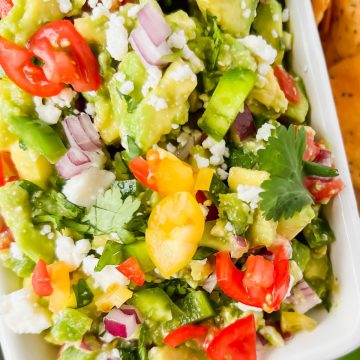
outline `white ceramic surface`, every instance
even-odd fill
[[[311,104],[311,113],[312,125],[320,135],[330,140],[341,176],[346,184],[346,188],[341,194],[328,208],[328,217],[338,239],[332,247],[331,252],[335,275],[339,283],[339,291],[335,297],[336,304],[330,314],[318,312],[313,315],[319,320],[319,325],[313,332],[299,334],[283,348],[271,350],[259,355],[261,359],[278,360],[332,360],[350,351],[360,345],[360,263],[358,259],[360,255],[360,225],[357,208],[337,118],[322,50],[312,13],[310,0],[288,0],[291,20],[291,29],[294,35],[293,67],[304,80]],[[48,345],[38,336],[21,336],[13,334],[0,322],[0,339],[4,354],[5,360],[52,360],[56,358],[56,353],[54,348]],[[15,290],[19,282],[7,271],[0,268],[0,295]]]

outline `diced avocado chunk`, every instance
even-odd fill
[[[302,272],[304,271],[311,257],[311,251],[308,246],[307,246],[294,238],[291,242],[292,250],[292,258],[296,263],[298,265]]]
[[[216,221],[208,221],[205,223],[205,227],[203,235],[199,245],[201,246],[210,248],[215,249],[219,251],[225,251],[230,252],[231,248],[230,246],[230,242],[227,238],[214,236],[211,233],[212,228],[215,226]]]
[[[304,235],[307,242],[312,249],[320,247],[324,245],[327,245],[335,241],[335,236],[327,221],[321,218],[317,218],[312,221],[304,230]]]
[[[60,353],[60,358],[59,356],[58,360],[95,360],[98,354],[97,352],[93,352],[93,351],[90,352],[75,346],[70,346]]]
[[[77,341],[81,340],[85,333],[91,329],[92,319],[87,316],[78,310],[68,308],[63,310],[55,316],[55,322],[51,330],[51,334],[56,341],[62,342],[73,341]]]
[[[290,312],[282,311],[281,314],[281,318],[280,322],[281,326],[281,329],[283,333],[292,333],[303,330],[310,331],[314,329],[317,325],[317,322],[306,315],[295,312]]]
[[[256,76],[254,72],[250,70],[236,68],[227,71],[221,78],[213,94],[203,115],[198,123],[199,127],[207,133],[211,137],[218,141],[222,140],[239,112],[243,111],[244,103],[245,100],[255,84],[256,80]]]
[[[232,167],[229,172],[228,183],[231,191],[236,192],[239,185],[244,185],[255,186],[260,187],[263,181],[267,180],[270,176],[268,172],[264,171],[248,169],[239,167]]]
[[[284,47],[283,34],[282,11],[282,7],[280,3],[276,0],[268,0],[265,2],[261,2],[256,10],[257,14],[254,20],[253,27],[257,34],[261,35],[273,48],[277,50],[278,54],[276,60],[277,63],[281,63],[283,58],[285,46]]]
[[[246,238],[251,242],[252,246],[260,245],[263,246],[269,246],[275,241],[277,225],[277,222],[270,220],[266,220],[264,214],[257,208],[254,213],[254,219],[253,223],[249,228],[246,234]]]
[[[207,360],[208,358],[202,351],[196,350],[185,346],[181,346],[176,348],[174,348],[167,346],[160,347],[154,347],[148,352],[149,360],[167,360],[171,359],[192,360]]]
[[[165,72],[157,87],[146,96],[132,113],[127,113],[120,128],[121,138],[128,135],[135,139],[136,144],[145,151],[158,142],[162,136],[169,133],[172,129],[172,124],[183,124],[187,122],[188,118],[188,108],[189,110],[188,98],[195,88],[197,84],[197,78],[186,63],[179,59],[170,65]],[[185,70],[186,76],[183,76]]]
[[[148,288],[140,291],[134,294],[128,302],[131,305],[135,306],[143,317],[156,322],[162,322],[171,320],[173,316],[172,311],[172,307],[173,303],[165,291],[160,288]]]
[[[236,235],[243,235],[253,221],[253,216],[249,205],[244,202],[238,198],[237,194],[233,193],[229,194],[220,194],[219,197],[220,204],[219,205],[219,210],[220,218],[229,221],[234,227]]]
[[[191,40],[195,38],[197,29],[196,28],[196,24],[194,20],[184,11],[183,10],[180,10],[173,12],[165,16],[166,21],[167,21],[173,30],[177,30],[178,29],[183,30],[187,39]]]
[[[44,259],[48,264],[52,262],[54,258],[54,241],[41,234],[39,230],[35,227],[31,221],[31,207],[27,191],[13,183],[8,183],[8,184],[0,188],[0,208],[1,214],[12,233],[17,244],[23,253],[36,263],[40,259]]]
[[[297,234],[301,232],[305,227],[305,226],[309,224],[315,216],[315,212],[311,206],[312,205],[308,205],[299,212],[296,212],[291,218],[287,219],[281,218],[279,221],[277,230],[278,234],[284,237],[289,240],[295,238]]]
[[[30,276],[32,273],[35,266],[35,262],[25,255],[22,256],[21,259],[14,258],[8,251],[6,252],[1,252],[0,254],[0,258],[4,267],[9,269],[11,270],[19,277],[25,278]]]
[[[145,273],[153,270],[155,267],[148,254],[146,244],[144,241],[141,241],[130,244],[124,246],[124,254],[126,258],[131,257],[135,257],[139,263],[142,269]]]
[[[105,47],[106,45],[106,28],[108,20],[106,16],[95,17],[91,16],[87,16],[83,17],[74,19],[74,24],[77,30],[90,46],[94,46]]]
[[[301,124],[305,122],[309,109],[309,103],[306,94],[304,85],[301,79],[297,78],[294,79],[300,94],[300,102],[296,104],[292,103],[289,102],[288,107],[284,115],[286,117],[285,118],[289,119],[292,123],[294,122],[298,124]]]
[[[310,259],[305,268],[304,272],[304,276],[306,280],[320,280],[324,281],[327,279],[330,266],[329,265],[329,260],[327,256],[328,255],[318,257],[318,256],[313,255],[315,254],[313,252]]]
[[[255,17],[256,9],[258,4],[258,0],[224,0],[220,1],[208,0],[196,0],[197,3],[200,9],[204,14],[208,13],[213,16],[216,16],[218,23],[223,30],[237,37],[243,37],[249,35],[251,26]]]

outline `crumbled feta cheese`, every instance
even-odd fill
[[[226,180],[228,178],[229,174],[229,173],[221,168],[219,168],[215,171],[217,171],[217,173],[219,176],[221,180]]]
[[[10,245],[10,253],[13,258],[17,260],[22,260],[24,256],[23,257],[23,253],[16,242],[11,242]]]
[[[233,232],[234,230],[234,226],[229,222],[227,222],[224,228],[225,230],[229,232]]]
[[[132,18],[136,18],[137,17],[137,13],[141,10],[142,6],[140,5],[135,5],[135,4],[129,8],[128,13],[127,12],[128,17]]]
[[[58,235],[56,241],[56,248],[55,252],[58,259],[65,262],[68,266],[71,271],[73,271],[78,268],[91,249],[91,245],[89,240],[85,239],[78,240],[74,243],[73,239],[66,236]]]
[[[96,272],[95,268],[97,265],[99,260],[92,255],[91,255],[84,258],[82,268],[85,274],[92,277],[95,282],[95,286],[101,287],[104,292],[113,284],[117,284],[122,286],[126,286],[130,283],[129,279],[128,279],[117,270],[115,265],[107,265],[100,271]]]
[[[179,30],[181,31],[176,31],[172,33],[169,37],[167,41],[168,45],[172,48],[181,49],[183,49],[186,44],[187,44],[187,39],[184,30]]]
[[[178,129],[180,125],[175,123],[176,124],[173,124],[171,125],[172,129],[176,130],[177,129]]]
[[[278,35],[277,31],[273,29],[271,32],[273,38],[277,38],[278,36]]]
[[[91,103],[88,102],[86,105],[85,110],[85,112],[89,115],[93,117],[95,114],[95,106]]]
[[[151,89],[155,89],[158,84],[159,83],[162,76],[162,73],[160,69],[154,66],[148,66],[147,69],[148,77],[142,88],[142,92],[143,96],[147,95]]]
[[[264,63],[260,63],[258,66],[258,70],[259,74],[264,75],[265,75],[271,70],[271,66],[268,64]]]
[[[7,295],[0,296],[0,314],[8,327],[15,333],[20,334],[38,334],[51,326],[50,314],[48,310],[39,306],[35,297],[30,288],[23,288],[23,289],[13,292]]]
[[[267,123],[264,123],[261,128],[258,129],[256,136],[256,140],[261,141],[261,140],[268,141],[268,140],[271,136],[271,131],[275,129],[275,126],[271,124]]]
[[[192,136],[185,132],[182,132],[177,138],[177,142],[183,147],[188,143],[191,137]]]
[[[243,17],[247,19],[250,18],[251,12],[251,11],[249,8],[247,9],[243,12]]]
[[[101,193],[111,185],[115,179],[115,176],[111,171],[101,170],[95,167],[91,167],[80,174],[75,176],[67,181],[63,188],[63,192],[67,199],[71,202],[77,205],[87,207],[94,205],[96,202],[97,195]]]
[[[97,19],[103,16],[110,17],[110,13],[108,9],[102,4],[97,3],[97,5],[93,8],[92,13],[92,17],[93,19]]]
[[[76,97],[77,93],[70,88],[68,87],[62,90],[59,94],[48,99],[51,103],[61,108],[70,108],[72,104],[71,104],[74,98]]]
[[[50,233],[52,229],[50,225],[47,224],[43,226],[42,227],[40,230],[40,234],[42,235],[46,235]]]
[[[153,107],[156,111],[160,111],[168,108],[168,105],[165,99],[163,98],[158,97],[152,94],[151,94],[148,99],[147,103]]]
[[[124,82],[119,89],[120,92],[125,95],[129,95],[134,89],[134,83],[132,81],[128,80]]]
[[[126,29],[124,26],[124,20],[122,16],[111,14],[108,24],[108,28],[106,30],[106,48],[112,57],[113,58],[118,61],[121,61],[128,52],[128,34]]]
[[[172,152],[170,153],[175,153],[177,149],[172,143],[168,143],[166,146],[167,151]]]
[[[226,144],[224,140],[219,141],[221,142],[216,142],[215,140],[210,137],[209,137],[203,141],[202,145],[205,149],[209,149],[209,150],[212,155],[210,158],[210,164],[216,166],[220,166],[225,162],[224,157],[228,157],[229,155],[229,150],[226,146]],[[227,178],[227,174],[222,168],[219,175]]]
[[[171,73],[171,77],[176,81],[182,82],[188,79],[192,79],[190,80],[195,81],[197,80],[196,76],[187,63],[183,65],[179,66]]]
[[[104,247],[102,246],[99,247],[95,250],[98,255],[102,255],[103,251],[104,251]]]
[[[204,70],[205,67],[203,62],[199,59],[195,53],[190,49],[188,45],[185,45],[183,49],[183,57],[190,62],[191,65],[193,70],[197,73]]]
[[[290,9],[286,8],[283,11],[282,16],[282,20],[283,22],[287,22],[289,21],[290,13],[289,15],[289,10]]]
[[[65,14],[71,11],[73,8],[72,4],[70,0],[57,0],[59,5],[60,11]]]
[[[274,22],[275,21],[279,21],[279,15],[278,14],[274,14],[272,18]]]
[[[210,166],[210,162],[209,159],[206,158],[199,155],[200,154],[196,154],[195,153],[194,158],[197,164],[198,169],[199,168],[206,168]]]
[[[277,51],[271,46],[266,42],[262,36],[253,35],[250,35],[238,40],[240,42],[245,46],[254,54],[258,57],[264,62],[270,64],[272,64],[275,60],[277,55]]]
[[[117,72],[114,76],[115,79],[121,83],[124,83],[122,82],[126,81],[126,75],[122,72]]]
[[[260,196],[258,195],[264,190],[261,188],[256,186],[246,185],[238,185],[237,190],[237,195],[239,199],[245,202],[249,203],[251,209],[254,210],[258,207],[258,204],[260,200]]]
[[[241,311],[246,312],[261,312],[263,311],[262,308],[255,307],[251,306],[249,306],[240,302],[236,302],[236,305]]]
[[[54,105],[52,104],[48,104],[44,105],[42,102],[42,99],[38,97],[34,97],[35,109],[39,117],[39,119],[48,124],[52,125],[57,123],[61,117],[62,111]]]

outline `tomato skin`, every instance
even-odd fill
[[[329,202],[331,198],[335,197],[340,191],[342,191],[345,186],[341,179],[333,179],[329,180],[325,179],[313,179],[305,176],[304,183],[308,190],[314,198],[315,202],[325,204]]]
[[[30,40],[29,47],[39,58],[45,61],[44,70],[46,76],[50,81],[59,82],[64,82],[72,85],[76,91],[82,92],[85,91],[93,91],[99,88],[101,80],[97,61],[88,44],[69,20],[59,20],[47,24],[37,31]]]
[[[11,232],[9,228],[4,228],[0,233],[0,250],[4,250],[9,248],[11,243],[14,242],[14,239]]]
[[[15,44],[0,36],[0,64],[6,74],[14,83],[27,92],[33,95],[43,97],[50,97],[59,94],[63,88],[62,84],[53,83],[47,79],[42,68],[33,64],[32,61],[34,54],[30,51]]]
[[[2,19],[7,16],[8,12],[9,13],[13,6],[13,4],[11,0],[0,0],[0,19]]]
[[[284,92],[285,96],[290,103],[297,104],[299,103],[301,99],[299,90],[298,90],[296,82],[294,80],[290,74],[280,65],[275,65],[274,68],[274,73],[279,83],[280,88]]]
[[[18,175],[17,171],[13,163],[11,158],[11,154],[8,152],[0,152],[0,186],[2,186],[9,182],[17,180],[19,178]]]
[[[52,294],[53,290],[49,273],[47,269],[47,266],[44,260],[40,259],[36,265],[33,272],[32,277],[32,285],[35,293],[39,296],[48,296]]]
[[[137,180],[141,183],[147,187],[153,189],[151,190],[157,191],[157,184],[156,186],[155,181],[153,178],[150,173],[149,165],[145,159],[141,157],[138,157],[130,161],[129,165],[130,169]]]
[[[139,286],[143,285],[145,281],[145,276],[136,258],[134,257],[130,257],[120,265],[116,267],[116,269],[134,283]]]
[[[176,347],[189,340],[198,338],[203,339],[206,335],[208,331],[208,328],[203,326],[197,325],[185,325],[181,327],[170,332],[163,340],[165,344],[172,347]]]
[[[256,332],[254,316],[253,314],[240,319],[219,332],[210,343],[207,349],[207,353],[211,360],[256,360]]]
[[[230,256],[227,252],[220,252],[216,254],[216,275],[218,284],[225,294],[238,301],[246,305],[261,308],[268,313],[278,310],[287,292],[290,283],[289,264],[286,248],[281,247],[274,250],[274,259],[270,261],[262,258],[262,256],[250,256],[246,263],[246,271],[239,270],[232,262]]]

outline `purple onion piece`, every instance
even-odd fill
[[[127,315],[134,315],[136,320],[137,324],[141,324],[143,322],[139,312],[136,308],[130,305],[125,305],[127,304],[120,306],[120,310]]]
[[[231,254],[230,254],[232,258],[237,259],[241,258],[248,250],[249,248],[245,238],[241,236],[235,235],[234,235],[231,240]]]
[[[93,143],[100,149],[102,145],[99,134],[96,129],[88,114],[84,113],[81,113],[78,118],[83,129]]]
[[[320,149],[320,151],[316,157],[314,161],[314,162],[327,166],[331,167],[333,165],[332,154],[330,150],[326,149]]]
[[[252,136],[256,133],[256,129],[252,114],[247,106],[247,105],[244,106],[244,110],[243,112],[238,114],[234,122],[231,127],[231,134],[234,142],[239,142],[244,140]]]
[[[217,284],[217,280],[215,272],[212,273],[212,274],[208,276],[208,277],[202,285],[202,288],[209,293],[213,293],[212,292],[215,288]]]
[[[105,316],[103,320],[106,331],[112,335],[116,337],[127,339],[134,333],[137,327],[136,315],[128,315],[123,312],[119,309],[113,309]]]
[[[70,148],[67,153],[67,155],[69,159],[74,165],[78,166],[89,163],[91,161],[89,157],[82,151],[76,148]]]
[[[90,167],[91,163],[90,161],[88,162],[82,163],[81,165],[77,165],[72,162],[69,157],[69,152],[67,152],[56,164],[57,172],[58,170],[59,175],[65,179],[69,179],[79,174],[83,171]]]

